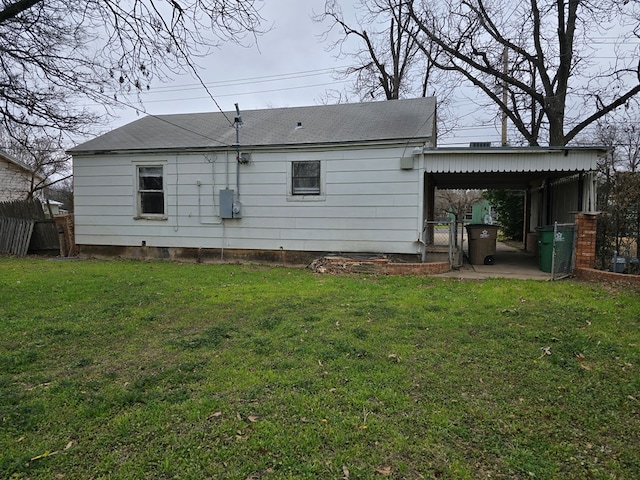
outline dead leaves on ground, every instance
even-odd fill
[[[43,454],[37,455],[31,458],[30,461],[40,460],[41,459],[61,453],[61,451],[45,451]],[[69,441],[66,445],[62,451],[65,451],[70,449],[70,448],[74,446],[74,442],[73,441]]]
[[[375,473],[385,477],[391,475],[393,470],[391,465],[383,465],[374,468]],[[250,415],[243,417],[240,413],[236,413],[235,418],[240,421],[247,422],[250,424],[258,421],[261,417],[254,415]],[[264,472],[260,473],[252,473],[244,480],[256,480],[263,478],[263,474],[273,473],[273,469],[268,469]],[[342,466],[342,475],[341,480],[350,480],[351,472],[347,466]],[[208,416],[207,420],[219,419],[225,416],[222,411],[216,411]],[[369,412],[363,409],[363,425],[361,428],[366,429],[367,418],[371,412]],[[245,438],[246,431],[236,430],[236,439],[241,439]],[[262,447],[258,451],[263,455],[270,452]],[[33,459],[35,459],[54,454],[59,452],[46,453]],[[309,422],[305,416],[300,419],[303,424]],[[393,353],[388,358],[399,361]],[[321,423],[326,425],[329,420],[322,418]],[[247,425],[246,428],[251,429],[252,425]],[[72,442],[66,447],[70,448]]]
[[[576,360],[578,361],[581,368],[588,371],[592,370],[592,366],[588,364],[585,356],[581,353],[576,353],[575,356]],[[547,346],[548,347],[541,347],[542,354],[537,358],[542,358],[546,356],[551,356],[552,354],[551,347]]]
[[[392,467],[390,466],[382,466],[384,467],[379,467],[375,469],[376,473],[378,473],[384,476],[388,476],[391,475],[392,469]]]
[[[578,361],[581,367],[586,370],[590,370],[592,369],[590,365],[587,364],[587,361],[584,355],[580,353],[578,353],[577,355],[576,353],[576,358]]]
[[[392,470],[392,466],[381,466],[376,468],[375,467],[375,472],[381,475],[386,476],[392,475],[391,474]],[[343,478],[342,476],[341,480],[349,480],[350,478],[350,473],[349,469],[345,466],[343,466],[342,468],[343,474]]]
[[[247,433],[253,429],[253,425],[252,424],[257,422],[260,417],[255,415],[248,415],[245,419],[240,413],[236,413],[235,418],[239,421],[249,423],[241,429],[236,430],[235,435],[235,440],[242,440],[246,438]],[[223,418],[223,411],[216,411],[208,416],[207,420],[211,421],[217,419]],[[234,437],[225,437],[229,439]]]
[[[255,415],[250,415],[245,418],[247,419],[243,419],[243,417],[239,414],[241,413],[236,413],[236,419],[240,421],[245,421],[245,420],[251,423],[253,423],[257,422],[260,417]],[[223,415],[222,411],[218,411],[213,413],[207,417],[207,420],[213,420],[213,419],[222,417]]]
[[[543,358],[545,355],[548,356],[552,355],[551,348],[552,347],[541,347],[542,352],[543,352],[539,358]]]

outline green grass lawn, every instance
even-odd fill
[[[570,281],[550,282],[495,280],[472,282],[424,277],[324,276],[301,270],[252,266],[113,261],[64,261],[0,258],[0,478],[61,479],[383,479],[441,478],[640,479],[640,293],[636,290]]]

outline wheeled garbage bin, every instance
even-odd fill
[[[466,226],[469,241],[468,254],[470,264],[477,265],[494,265],[494,257],[496,250],[497,232],[500,226],[487,224],[470,224]]]
[[[549,226],[542,226],[536,228],[538,243],[538,251],[539,269],[544,272],[550,273],[552,269],[553,255],[554,227],[553,225]]]
[[[566,227],[558,229],[552,225],[536,227],[538,242],[539,269],[544,272],[548,273],[552,272],[555,254],[556,266],[555,271],[567,273],[570,269],[572,261],[574,233],[574,227]]]

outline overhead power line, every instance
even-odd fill
[[[230,97],[268,93],[309,88],[324,86],[335,85],[337,82],[326,82],[328,83],[310,84],[298,86],[277,88],[278,89],[258,90],[243,92],[237,92],[233,93],[216,95],[217,98]],[[180,102],[196,100],[208,99],[209,97],[205,95],[201,96],[193,97],[184,97],[168,99],[152,100],[146,100],[143,102],[149,104],[152,103],[159,103]]]
[[[205,86],[209,88],[223,88],[235,86],[241,86],[282,81],[321,76],[339,73],[339,71],[350,67],[348,65],[343,67],[329,67],[321,69],[309,70],[253,77],[245,77],[241,79],[232,79],[209,82],[205,82]],[[193,83],[179,84],[173,83],[170,85],[153,87],[149,92],[154,93],[179,92],[191,90],[200,90],[203,86],[199,83]],[[118,93],[118,90],[108,90],[107,93]]]

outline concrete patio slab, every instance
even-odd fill
[[[436,275],[440,277],[448,277],[464,279],[510,278],[521,279],[544,280],[551,280],[551,274],[540,271],[538,256],[521,250],[498,241],[496,247],[495,261],[493,265],[470,265],[465,255],[465,263],[458,269],[445,273]]]

